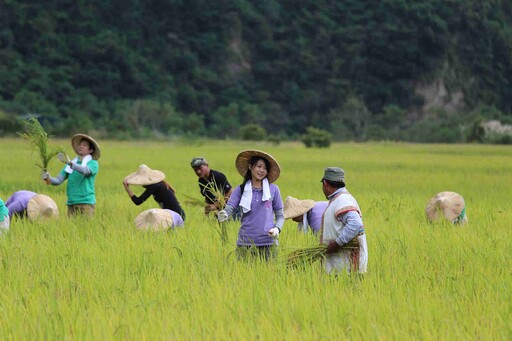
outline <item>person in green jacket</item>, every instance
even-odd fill
[[[2,199],[0,199],[0,235],[1,235],[9,230],[10,220],[9,215],[9,211],[7,207]]]
[[[58,176],[53,179],[48,172],[43,171],[42,178],[47,184],[56,186],[61,184],[68,179],[66,191],[67,196],[68,216],[73,216],[79,214],[91,217],[94,215],[96,200],[94,182],[99,169],[98,160],[100,156],[100,149],[98,144],[92,137],[82,134],[75,134],[71,140],[71,144],[77,155],[72,161],[64,154],[59,155],[59,159],[67,164],[60,172]]]

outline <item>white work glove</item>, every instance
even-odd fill
[[[65,154],[61,152],[60,151],[57,155],[57,156],[60,161],[69,165],[71,162],[70,158]]]
[[[276,239],[278,238],[280,231],[277,227],[275,227],[273,228],[268,231],[268,235],[273,238]]]
[[[41,179],[44,180],[50,179],[51,176],[50,176],[49,172],[48,172],[44,170],[41,173]]]
[[[224,222],[229,219],[227,212],[224,210],[220,210],[217,214],[217,218],[220,223]]]

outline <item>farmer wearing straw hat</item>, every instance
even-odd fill
[[[39,218],[47,218],[58,217],[59,212],[58,207],[54,200],[48,196],[43,194],[38,194],[31,191],[21,190],[13,193],[13,195],[6,200],[6,205],[9,209],[9,215],[12,220],[13,215],[20,218],[28,217],[31,220],[35,220]]]
[[[8,208],[7,208],[2,199],[0,199],[0,236],[9,230],[10,223],[9,212]]]
[[[468,219],[466,212],[465,202],[462,196],[456,192],[444,191],[437,194],[428,201],[426,208],[426,213],[427,219],[431,222],[436,222],[444,220],[447,220],[454,224],[459,224],[461,225],[467,223]]]
[[[217,197],[217,192],[224,197],[226,202],[228,200],[232,192],[232,187],[223,173],[209,168],[208,161],[203,157],[194,157],[191,161],[191,166],[198,177],[199,188],[202,195],[205,199],[205,214],[224,208],[219,201]]]
[[[151,195],[162,209],[166,209],[171,210],[179,214],[184,221],[185,219],[185,213],[175,195],[175,191],[170,184],[164,181],[165,175],[164,173],[158,170],[154,170],[143,164],[139,166],[137,171],[126,176],[123,182],[124,188],[135,205],[139,205],[146,201]],[[139,197],[134,194],[128,185],[139,185],[145,188],[145,190]]]
[[[42,178],[48,184],[56,186],[61,184],[68,179],[66,190],[68,211],[68,216],[81,215],[92,217],[94,213],[96,201],[95,190],[95,179],[99,169],[98,159],[100,158],[101,152],[98,143],[90,136],[83,134],[75,134],[71,140],[71,144],[77,155],[72,161],[66,154],[59,153],[59,159],[67,165],[61,171],[57,178],[52,178],[48,172],[43,171]]]
[[[218,212],[218,222],[224,222],[232,215],[236,208],[240,206],[242,210],[241,225],[238,235],[237,246],[237,254],[239,258],[244,258],[248,255],[256,254],[267,260],[274,255],[275,247],[284,222],[283,204],[278,186],[273,183],[277,180],[280,174],[280,167],[276,160],[270,155],[264,152],[256,150],[245,150],[238,154],[235,163],[238,173],[244,177],[242,184],[235,188],[224,210]]]
[[[328,204],[328,201],[320,201],[316,202],[313,200],[300,200],[290,196],[288,196],[285,201],[284,206],[284,216],[285,220],[290,218],[294,221],[298,223],[298,230],[301,232],[307,233],[310,228],[314,234],[317,234],[321,227],[322,219],[323,214]]]
[[[172,229],[183,226],[184,222],[180,215],[175,212],[171,210],[165,209],[154,208],[143,211],[135,218],[135,224],[138,230],[164,231],[170,228]]]
[[[362,218],[362,213],[356,200],[348,191],[345,186],[344,170],[337,167],[329,167],[324,170],[324,175],[321,180],[323,192],[329,201],[323,216],[322,228],[320,234],[320,243],[327,244],[327,252],[325,260],[325,268],[328,273],[340,273],[344,271],[366,273],[368,256],[366,238]],[[354,240],[357,241],[357,247],[353,249],[341,249],[342,246]]]

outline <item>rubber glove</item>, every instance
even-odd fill
[[[220,210],[217,214],[217,218],[220,223],[224,222],[229,219],[227,212],[224,210]]]
[[[70,165],[71,161],[68,155],[65,154],[61,152],[60,151],[57,155],[57,156],[61,162],[65,163],[69,165]]]
[[[280,232],[279,228],[275,227],[273,228],[268,231],[268,235],[273,238],[276,239],[277,239],[280,233]]]

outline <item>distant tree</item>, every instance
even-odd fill
[[[265,140],[267,133],[265,129],[261,126],[257,124],[248,124],[241,127],[240,128],[240,135],[243,140],[245,140],[260,141]]]
[[[312,147],[316,147],[325,148],[331,146],[331,134],[327,131],[320,129],[312,127],[308,127],[305,134],[301,136],[301,140],[308,148]]]

